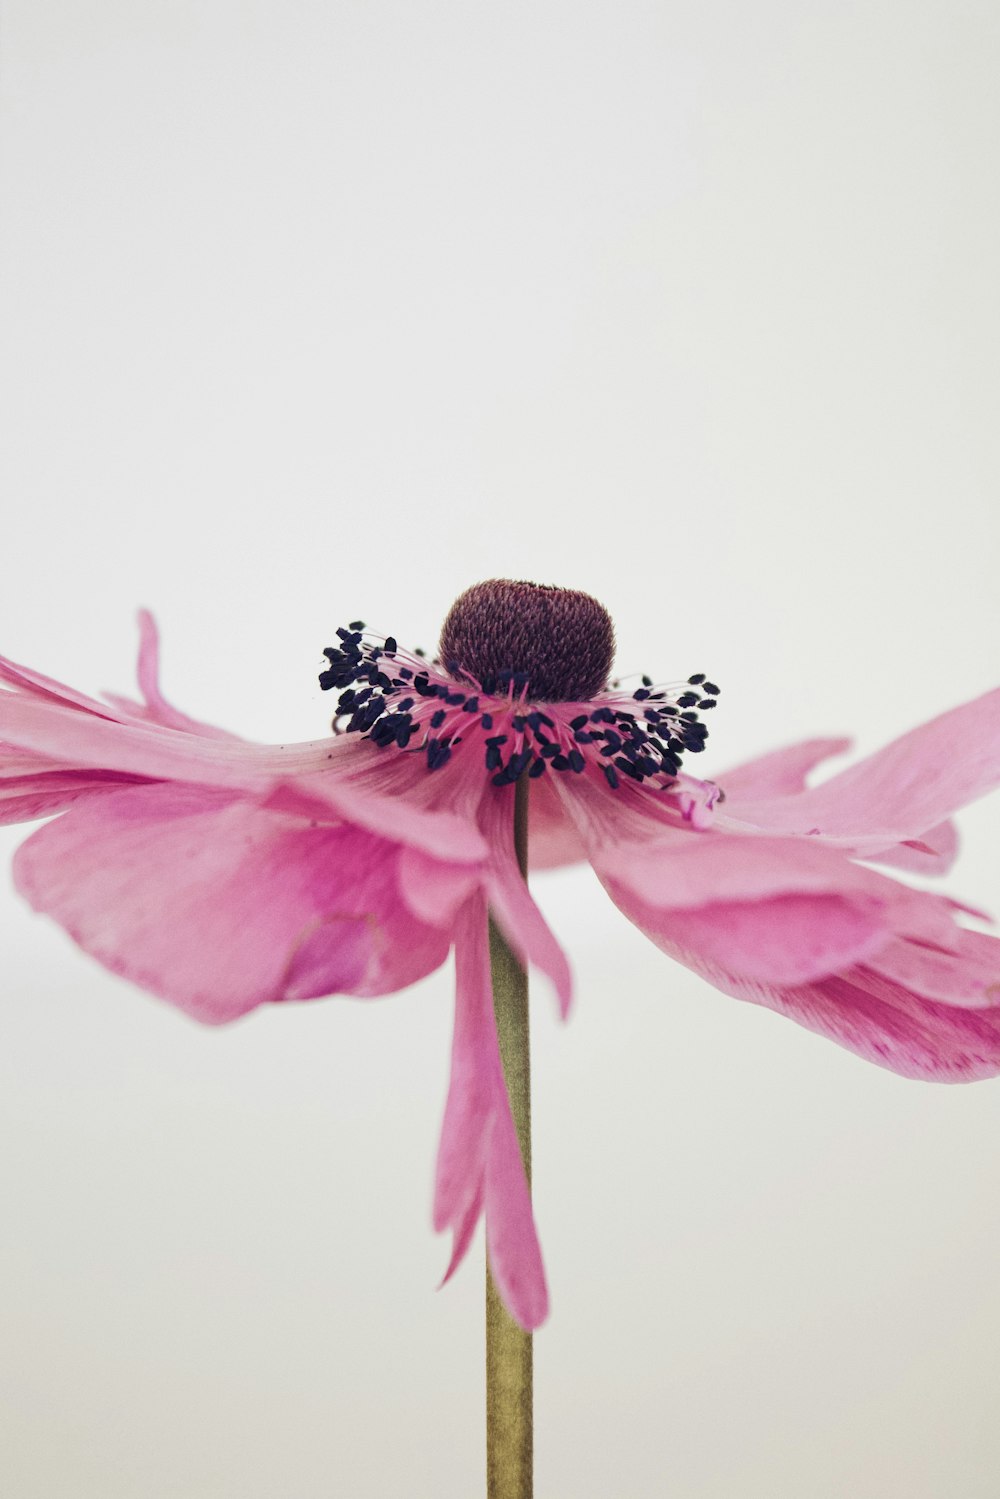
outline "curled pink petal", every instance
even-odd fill
[[[144,703],[140,704],[114,694],[106,694],[107,701],[128,718],[148,721],[170,729],[212,738],[238,740],[236,736],[220,728],[192,718],[172,706],[164,697],[159,687],[159,638],[155,620],[149,610],[139,610],[140,643],[137,676]]]

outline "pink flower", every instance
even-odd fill
[[[23,844],[14,859],[17,888],[104,965],[210,1024],[231,1020],[261,1004],[341,993],[367,998],[401,989],[440,966],[454,947],[457,984],[452,1071],[437,1168],[434,1225],[454,1231],[451,1275],[485,1211],[490,1262],[503,1299],[522,1326],[536,1327],[548,1312],[545,1278],[500,1061],[490,987],[486,916],[490,909],[520,958],[552,980],[563,1015],[571,1003],[568,963],[517,871],[512,834],[513,781],[532,780],[530,854],[536,870],[588,858],[614,902],[661,948],[726,992],[776,1010],[904,1076],[950,1081],[1000,1073],[1000,944],[959,924],[968,906],[906,885],[871,865],[942,874],[956,854],[950,815],[1000,781],[1000,689],[945,714],[811,789],[805,776],[847,741],[817,740],[776,752],[707,782],[682,771],[681,755],[704,748],[703,713],[714,707],[718,690],[699,673],[677,687],[607,690],[614,635],[601,605],[577,592],[495,581],[470,590],[452,607],[434,665],[355,625],[340,631],[320,682],[340,691],[336,734],[306,744],[255,746],[185,716],[165,701],[157,685],[157,636],[150,616],[141,615],[140,703],[114,697],[102,703],[0,657],[0,821],[52,818]]]

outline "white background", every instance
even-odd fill
[[[432,646],[447,605],[470,581],[505,575],[590,589],[616,617],[621,667],[670,679],[703,669],[724,686],[704,773],[799,736],[854,731],[862,751],[997,683],[998,12],[984,3],[459,3],[7,0],[2,55],[4,397],[3,650],[89,690],[130,686],[137,604],[153,606],[164,630],[166,690],[188,711],[265,741],[318,736],[331,709],[314,681],[335,625],[358,616],[410,644]],[[429,1229],[430,1184],[451,1039],[451,972],[382,1002],[314,1001],[208,1032],[103,971],[3,891],[2,1489],[20,1499],[461,1499],[482,1492],[481,1240],[455,1283],[435,1295],[448,1246]],[[542,983],[534,1007],[536,1192],[554,1311],[536,1341],[539,1499],[877,1499],[992,1499],[1000,1455],[997,1258],[1000,1227],[1000,1082],[950,1088],[900,1081],[778,1018],[723,997],[660,956],[614,909],[584,870],[536,882],[578,977],[578,1008],[564,1028]],[[966,814],[953,892],[1000,912],[997,799]]]

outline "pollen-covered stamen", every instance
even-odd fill
[[[600,774],[613,790],[625,781],[670,787],[680,772],[682,753],[704,750],[708,730],[698,717],[697,706],[714,706],[718,688],[699,673],[678,689],[656,688],[648,676],[633,693],[604,693],[585,701],[540,702],[530,695],[526,674],[503,668],[488,685],[465,674],[462,680],[443,670],[440,663],[401,651],[393,637],[374,637],[357,622],[337,632],[340,645],[325,650],[329,666],[319,677],[323,689],[341,688],[334,728],[339,732],[357,732],[381,747],[424,753],[429,771],[443,768],[457,751],[478,758],[496,786],[509,785],[525,774],[534,779],[551,772]]]

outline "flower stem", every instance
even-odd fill
[[[490,1499],[531,1499],[533,1488],[533,1337],[513,1320],[500,1299],[487,1260],[486,1303],[487,1492]],[[527,974],[491,916],[488,926],[494,1005],[501,1058],[522,1157],[530,1188],[531,1170],[529,1009]],[[514,811],[514,845],[522,877],[527,878],[528,810],[529,778],[523,774],[515,784]]]

